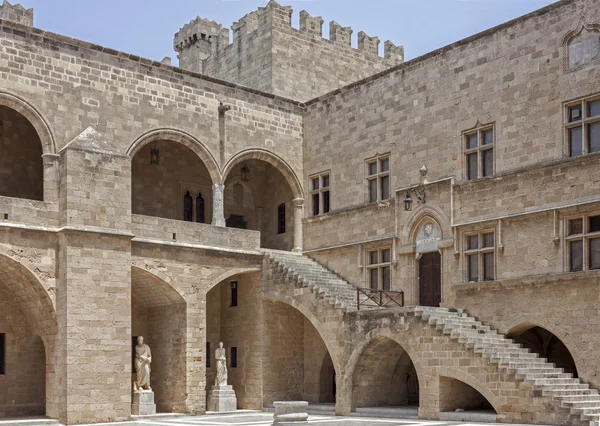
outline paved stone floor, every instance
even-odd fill
[[[167,419],[138,420],[134,422],[120,423],[115,423],[111,425],[151,426],[211,426],[227,425],[250,426],[267,426],[272,424],[273,418],[273,414],[269,413],[253,412],[246,413],[226,414],[212,414],[196,417],[183,417]],[[314,426],[367,426],[371,425],[390,426],[408,426],[412,425],[419,426],[489,426],[491,423],[459,422],[453,422],[410,420],[399,420],[378,418],[352,417],[309,416],[309,425]]]

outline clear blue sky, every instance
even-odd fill
[[[173,35],[185,23],[199,15],[218,22],[227,27],[247,13],[267,4],[266,0],[30,0],[19,0],[24,7],[35,7],[35,26],[43,29],[159,61],[166,56],[171,56],[176,64],[176,54],[172,48]],[[356,44],[357,33],[362,30],[372,36],[380,36],[380,52],[383,52],[383,42],[388,39],[397,44],[405,44],[406,59],[410,59],[553,3],[554,0],[318,0],[280,0],[279,4],[292,6],[294,10],[293,25],[298,26],[299,12],[304,9],[314,16],[322,16],[324,20],[324,34],[328,33],[329,21],[335,20],[344,26],[351,26],[354,31],[352,45]]]

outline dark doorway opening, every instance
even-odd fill
[[[420,298],[420,305],[427,306],[438,307],[441,302],[441,256],[439,252],[424,253],[419,260],[419,276]]]

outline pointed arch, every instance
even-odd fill
[[[434,206],[426,205],[412,213],[407,223],[400,234],[401,238],[401,244],[406,245],[414,243],[417,234],[421,226],[425,221],[430,220],[437,224],[442,234],[442,239],[449,238],[452,234],[448,218],[442,210]]]
[[[563,68],[565,72],[570,71],[574,71],[580,69],[588,64],[583,64],[573,68],[569,68],[569,53],[569,45],[579,36],[585,31],[600,33],[600,24],[591,24],[587,22],[586,16],[582,14],[577,24],[577,27],[567,32],[563,38],[562,44],[563,48]]]
[[[277,155],[269,151],[258,148],[252,148],[240,152],[228,161],[224,168],[222,174],[224,182],[232,170],[236,165],[244,161],[253,160],[259,160],[267,162],[273,166],[283,175],[291,190],[294,198],[303,198],[303,192],[301,183],[298,177],[292,168],[287,162]]]
[[[26,118],[31,124],[40,138],[43,155],[56,154],[56,145],[54,136],[48,121],[31,103],[20,97],[5,91],[0,91],[0,106],[4,106],[17,112]]]
[[[468,385],[484,397],[497,413],[501,413],[502,403],[496,395],[485,385],[468,374],[461,371],[458,371],[451,367],[439,366],[437,370],[441,380],[442,377],[453,379]]]
[[[127,150],[127,154],[132,158],[147,144],[160,141],[166,141],[180,143],[194,152],[200,159],[208,170],[212,183],[215,184],[221,182],[221,173],[217,161],[206,145],[192,135],[181,130],[170,128],[160,128],[148,132],[137,138]]]

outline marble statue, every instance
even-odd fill
[[[227,386],[227,377],[226,354],[226,350],[223,346],[222,342],[219,343],[219,348],[216,349],[215,353],[215,357],[217,364],[217,372],[215,382],[215,386]]]
[[[151,370],[150,365],[152,360],[151,351],[148,345],[144,344],[143,336],[139,336],[137,339],[137,344],[135,348],[135,361],[136,379],[134,383],[134,391],[138,392],[147,391],[152,391],[150,384],[150,374]]]

